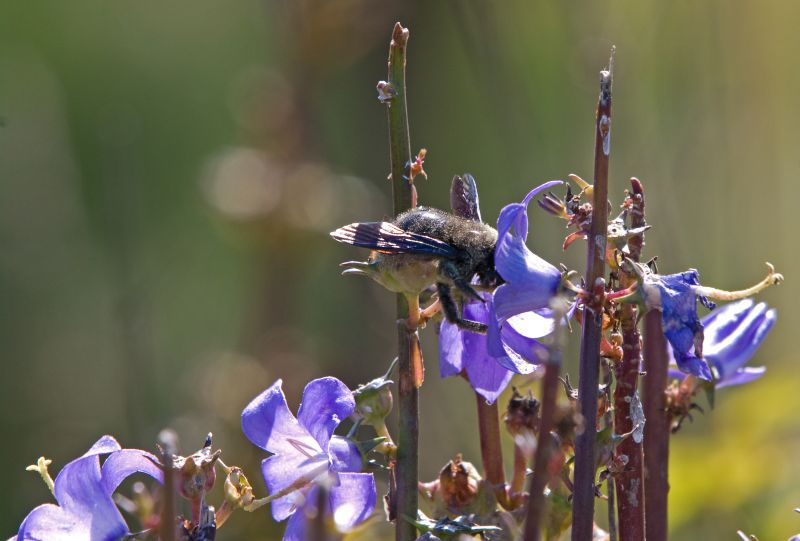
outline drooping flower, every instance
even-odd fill
[[[464,305],[464,318],[488,325],[487,336],[462,330],[447,321],[442,323],[440,338],[440,368],[443,378],[464,373],[475,391],[492,404],[506,387],[514,374],[531,374],[546,354],[546,347],[538,340],[551,333],[554,328],[550,303],[557,292],[561,279],[561,271],[530,251],[525,244],[528,231],[527,207],[536,195],[563,182],[550,180],[529,192],[522,202],[508,205],[502,210],[498,219],[498,237],[495,253],[495,268],[505,282],[490,295],[482,294],[483,302],[472,302]]]
[[[535,371],[537,367],[524,359],[540,360],[546,353],[546,348],[537,339],[552,333],[553,323],[551,315],[544,310],[540,312],[531,312],[518,315],[509,319],[500,331],[500,338],[503,354],[499,357],[492,356],[489,352],[489,336],[465,331],[446,321],[442,322],[439,339],[440,359],[440,370],[442,377],[450,377],[464,373],[474,390],[489,403],[494,403],[507,386],[514,374],[529,374]],[[486,303],[472,302],[464,306],[464,318],[481,323],[489,324],[492,317],[492,300],[488,294],[483,294]],[[498,327],[494,325],[489,329],[492,333],[497,332]]]
[[[351,391],[339,379],[327,377],[311,381],[305,388],[296,419],[289,409],[279,380],[254,399],[242,412],[242,428],[246,436],[257,446],[273,454],[262,462],[262,472],[271,496],[281,495],[271,502],[273,518],[279,522],[290,518],[283,539],[287,541],[301,541],[305,538],[306,516],[317,504],[317,484],[324,484],[329,490],[326,504],[338,529],[347,532],[371,516],[376,503],[376,491],[373,474],[360,473],[362,466],[362,458],[355,444],[346,439],[332,434],[339,424],[354,412],[355,402]]]
[[[497,225],[498,237],[495,253],[495,267],[506,283],[497,288],[493,294],[494,308],[498,326],[502,327],[503,323],[515,315],[549,307],[550,302],[557,292],[561,279],[561,271],[529,250],[526,244],[528,229],[527,207],[531,200],[541,192],[563,182],[556,180],[542,184],[528,193],[521,203],[513,203],[503,208],[499,216]]]
[[[634,294],[638,296],[647,309],[659,309],[662,313],[663,331],[673,351],[673,355],[680,370],[704,380],[711,381],[713,376],[705,357],[707,352],[704,346],[704,325],[697,313],[697,300],[712,311],[716,305],[709,300],[733,301],[743,299],[771,286],[783,282],[783,276],[775,271],[771,264],[767,264],[769,271],[766,277],[757,284],[747,289],[736,291],[725,291],[701,285],[698,271],[694,269],[671,275],[660,275],[650,272],[646,266],[632,263],[626,260],[626,265],[636,273],[638,281]]]
[[[719,388],[747,383],[761,377],[767,369],[763,366],[751,367],[745,365],[760,346],[776,321],[776,311],[768,308],[764,302],[756,304],[749,298],[719,308],[710,313],[700,321],[704,327],[705,338],[703,350],[705,360],[715,369],[715,387]],[[671,370],[669,375],[681,379],[686,376],[681,371]]]
[[[19,541],[27,540],[46,541],[115,541],[130,533],[129,529],[112,498],[113,493],[124,479],[137,472],[148,474],[159,481],[163,480],[163,474],[155,456],[145,451],[134,449],[123,449],[113,437],[105,435],[101,438],[83,455],[64,466],[54,481],[53,491],[57,504],[43,504],[31,511],[24,520],[15,539]],[[109,454],[101,468],[99,455]]]

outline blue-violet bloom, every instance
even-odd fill
[[[494,403],[515,374],[531,374],[546,354],[546,348],[537,340],[551,333],[554,327],[550,302],[556,294],[561,280],[561,271],[530,251],[526,245],[528,226],[527,208],[531,200],[540,193],[563,182],[557,180],[542,184],[527,194],[521,203],[513,203],[503,208],[498,219],[498,238],[495,253],[495,268],[505,281],[491,296],[483,294],[484,302],[472,302],[464,306],[464,318],[489,325],[486,336],[464,331],[446,321],[442,323],[440,338],[440,369],[443,377],[465,373],[473,388],[490,403]]]
[[[500,332],[504,355],[496,358],[489,353],[488,336],[463,330],[446,320],[442,322],[439,338],[440,370],[442,377],[450,377],[464,373],[474,390],[489,403],[494,403],[508,385],[514,374],[529,374],[535,371],[537,366],[524,360],[526,358],[542,358],[546,353],[546,347],[536,340],[551,333],[553,329],[553,323],[551,311],[548,309],[537,312],[529,312],[512,317],[506,323]],[[464,318],[489,325],[492,316],[492,298],[487,294],[482,294],[486,303],[474,302],[464,305]]]
[[[163,474],[156,457],[145,451],[134,449],[123,449],[113,437],[107,435],[102,437],[83,455],[64,466],[55,479],[53,492],[58,505],[44,504],[33,509],[24,520],[15,539],[19,541],[27,540],[46,541],[116,541],[131,533],[111,496],[125,478],[137,472],[145,473],[162,482]],[[109,454],[101,468],[100,455]]]
[[[327,505],[338,530],[347,532],[371,516],[376,503],[376,489],[373,474],[360,473],[362,466],[362,456],[353,442],[332,434],[339,423],[353,414],[355,402],[351,391],[338,378],[326,377],[311,381],[305,388],[296,419],[289,409],[279,380],[254,399],[242,412],[242,429],[246,436],[257,446],[273,454],[262,462],[262,472],[270,494],[287,493],[271,502],[272,517],[279,522],[291,517],[283,537],[283,541],[304,541],[306,524],[306,512],[316,505],[317,483],[330,484]]]
[[[700,285],[698,270],[690,269],[684,272],[670,275],[646,274],[642,285],[645,305],[650,309],[659,309],[662,313],[663,332],[672,348],[674,357],[680,370],[708,381],[713,378],[708,365],[703,356],[703,325],[697,313],[697,300],[711,310],[716,306],[707,297],[698,295],[695,288]]]
[[[713,311],[703,318],[701,322],[705,329],[704,358],[715,369],[716,375],[715,388],[744,384],[759,378],[765,373],[766,367],[749,367],[745,365],[755,353],[776,321],[776,311],[767,307],[766,303],[755,304],[750,298],[728,304]],[[686,375],[677,370],[670,370],[670,376],[681,379]],[[678,361],[673,351],[673,357]]]

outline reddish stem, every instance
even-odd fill
[[[511,508],[507,490],[503,462],[499,418],[499,412],[497,403],[489,404],[479,394],[475,393],[477,405],[481,454],[485,479],[493,489],[498,502],[506,509]]]
[[[592,540],[595,490],[595,450],[598,384],[599,380],[600,345],[602,334],[602,296],[584,307],[579,370],[579,410],[585,420],[586,429],[576,439],[574,480],[572,541],[587,541]],[[588,238],[588,246],[586,279],[589,287],[595,289],[602,284],[605,271],[605,258],[607,239],[607,217],[608,173],[610,149],[612,72],[610,64],[609,70],[601,72],[600,85],[595,128],[595,150],[592,221]]]
[[[615,481],[617,496],[619,535],[620,541],[639,541],[645,539],[645,510],[643,464],[644,459],[642,443],[637,441],[632,437],[628,437],[617,445],[614,453],[617,460],[626,455],[628,460],[624,471],[616,474]],[[637,389],[641,364],[641,339],[637,324],[637,307],[633,304],[622,304],[620,320],[623,339],[623,359],[615,368],[616,386],[614,393],[614,429],[616,434],[626,434],[634,430],[634,421],[631,411],[637,397]],[[632,190],[630,197],[632,204],[630,208],[630,228],[639,228],[645,226],[644,203],[644,195],[641,183],[636,179],[631,179]],[[641,260],[641,252],[644,241],[643,234],[628,240],[629,258],[637,262]],[[636,283],[635,277],[622,272],[620,278],[623,286],[629,287]]]
[[[645,504],[647,512],[646,537],[648,541],[666,541],[668,530],[667,526],[668,492],[669,488],[668,475],[670,420],[667,413],[666,392],[668,377],[668,355],[666,341],[662,327],[661,311],[652,310],[645,315],[644,338],[644,359],[646,374],[643,380],[643,404],[646,421],[644,436],[644,451],[645,455],[644,474],[646,500]]]
[[[539,442],[534,456],[533,473],[529,488],[529,499],[524,538],[525,541],[540,541],[546,501],[544,491],[551,478],[551,472],[548,466],[554,451],[554,443],[550,432],[553,430],[557,395],[560,385],[559,375],[560,371],[561,352],[558,345],[552,349],[550,362],[546,363],[542,386],[541,414],[539,432]]]

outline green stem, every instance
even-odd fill
[[[593,293],[593,300],[583,307],[583,321],[579,370],[579,410],[585,420],[586,428],[576,439],[574,482],[572,541],[592,540],[595,490],[595,450],[598,385],[599,381],[600,343],[602,335],[602,306],[604,289],[605,257],[607,239],[608,175],[611,131],[612,79],[613,49],[608,71],[601,71],[600,86],[595,125],[595,147],[592,221],[588,241],[587,268],[586,276],[587,286]]]
[[[418,340],[414,340],[416,331],[410,331],[404,323],[409,317],[408,303],[402,295],[397,295],[399,377],[398,384],[398,425],[396,473],[396,541],[413,541],[417,536],[416,528],[409,520],[416,520],[418,503],[418,435],[419,410],[417,381],[415,377],[415,362],[421,362],[421,354],[418,349]],[[414,189],[406,168],[411,160],[410,136],[407,109],[405,73],[406,61],[406,50],[410,31],[396,22],[393,31],[389,50],[387,90],[387,111],[393,197],[393,209],[395,216],[412,207]]]

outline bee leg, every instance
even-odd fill
[[[445,277],[450,279],[459,291],[460,291],[467,297],[481,302],[485,302],[483,298],[478,293],[459,272],[455,264],[451,261],[449,261],[440,263],[440,273]]]
[[[459,313],[458,307],[455,301],[451,295],[450,287],[446,284],[442,283],[437,283],[437,289],[442,309],[447,320],[460,328],[465,330],[482,334],[486,333],[488,329],[487,325],[472,321],[463,319]]]
[[[419,323],[420,327],[424,326],[430,319],[442,311],[442,306],[441,301],[437,299],[427,307],[420,311]]]

